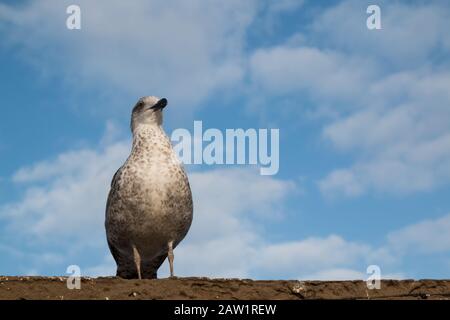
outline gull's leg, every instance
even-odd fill
[[[138,274],[138,278],[141,279],[142,279],[141,274],[141,258],[139,253],[135,245],[133,245],[133,252],[134,262],[136,266],[136,269]]]
[[[170,276],[172,277],[174,276],[173,265],[174,258],[173,249],[173,241],[170,241],[168,244],[168,257],[170,269]]]

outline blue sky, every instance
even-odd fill
[[[131,108],[140,96],[150,95],[169,98],[164,127],[169,134],[176,128],[192,129],[194,120],[202,120],[204,128],[280,128],[280,171],[275,176],[261,176],[255,167],[187,165],[194,196],[194,221],[189,235],[175,251],[175,273],[182,276],[318,279],[365,279],[367,265],[378,264],[384,277],[405,278],[448,278],[450,265],[450,107],[450,6],[444,1],[376,1],[381,9],[382,30],[367,30],[367,1],[189,1],[168,2],[160,1],[136,1],[126,5],[119,1],[0,1],[0,85],[2,116],[0,120],[0,274],[28,274],[63,275],[70,264],[78,264],[85,275],[111,275],[115,267],[106,245],[103,224],[105,202],[111,177],[127,156],[130,146],[129,120]],[[71,4],[80,5],[82,30],[66,29],[66,7]],[[162,265],[161,276],[167,275],[167,265]]]

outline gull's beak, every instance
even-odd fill
[[[166,98],[163,98],[159,100],[155,105],[151,107],[151,109],[156,110],[160,110],[167,106],[167,102],[168,102]]]

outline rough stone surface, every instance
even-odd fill
[[[246,279],[224,279],[190,278],[127,280],[115,277],[97,278],[82,278],[80,290],[69,290],[66,285],[67,277],[8,277],[0,277],[0,299],[48,299],[57,300],[80,299],[99,299],[103,300],[126,299],[257,299],[390,299],[446,299],[450,299],[450,280],[382,280],[381,290],[368,290],[364,281],[306,281],[284,280],[257,281]]]

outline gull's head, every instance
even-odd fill
[[[131,128],[133,132],[135,128],[141,125],[161,125],[163,120],[162,110],[167,104],[167,99],[163,98],[162,99],[157,97],[151,96],[147,96],[139,99],[132,111],[131,122]]]

